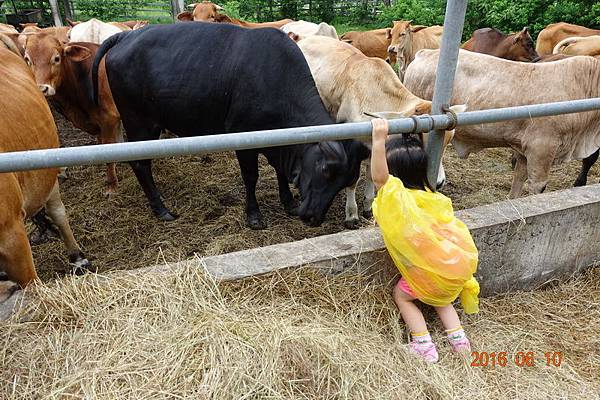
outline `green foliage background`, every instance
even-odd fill
[[[431,25],[443,23],[446,0],[392,0],[388,7],[391,0],[212,0],[225,8],[228,16],[254,21],[265,21],[283,18],[302,19],[317,22],[323,21],[335,24],[340,34],[347,30],[364,29],[391,26],[393,20],[412,20],[417,24]],[[600,28],[600,1],[590,0],[471,0],[468,4],[464,33],[465,40],[476,28],[493,27],[506,32],[515,32],[528,25],[534,36],[549,23],[563,21],[594,28]],[[94,17],[107,21],[125,19],[131,17],[149,19],[153,22],[167,23],[172,21],[169,0],[73,0],[79,20]],[[31,7],[31,0],[15,0],[20,9]],[[3,5],[6,12],[11,12],[7,2]],[[45,4],[48,0],[38,0],[33,3]],[[201,0],[186,0],[187,4]]]

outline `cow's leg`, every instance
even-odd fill
[[[360,224],[358,213],[358,207],[356,201],[356,193],[357,181],[351,186],[350,186],[345,189],[346,193],[346,204],[345,211],[346,215],[344,225],[348,229],[358,229]]]
[[[56,182],[45,206],[47,214],[58,228],[62,239],[67,249],[70,264],[73,266],[73,274],[80,275],[92,269],[91,263],[84,255],[75,239],[70,226],[66,210],[62,201],[59,189],[58,182]]]
[[[371,162],[370,157],[365,161],[367,162],[366,167],[366,175],[364,199],[363,212],[363,218],[369,219],[373,217],[372,208],[372,204],[375,197],[375,187],[372,179],[371,172]]]
[[[582,160],[582,165],[580,173],[573,186],[585,186],[587,183],[588,174],[591,168],[595,163],[598,159],[600,154],[600,150],[598,150],[586,158]]]
[[[30,246],[22,217],[19,215],[12,215],[10,221],[6,220],[0,235],[0,266],[7,275],[8,280],[12,281],[24,288],[31,282],[37,278]]]
[[[298,212],[299,203],[294,197],[290,189],[288,179],[279,162],[280,156],[279,149],[272,149],[264,153],[270,165],[275,169],[277,178],[280,201],[285,210],[288,215],[297,216]]]
[[[59,237],[59,233],[54,225],[47,216],[44,207],[41,210],[31,217],[31,219],[34,224],[36,228],[35,231],[30,234],[29,238],[31,243],[35,245],[43,243],[47,241],[50,236]]]
[[[239,163],[242,177],[245,186],[246,196],[246,211],[247,225],[252,229],[266,229],[266,224],[260,211],[256,197],[256,186],[258,179],[258,152],[254,150],[244,150],[235,152]]]
[[[523,188],[525,182],[527,178],[527,168],[528,162],[525,156],[522,155],[515,152],[514,154],[516,161],[515,168],[513,174],[513,180],[509,197],[510,199],[521,197]]]
[[[101,132],[99,138],[101,144],[108,144],[120,142],[122,141],[122,137],[120,127],[120,120],[105,122],[101,128]],[[107,179],[106,177],[107,188],[104,195],[110,196],[117,192],[118,179],[116,171],[116,163],[107,163]]]
[[[164,204],[162,195],[158,190],[152,175],[151,160],[139,160],[130,162],[130,164],[150,204],[152,210],[158,218],[164,221],[172,221],[178,218],[178,215],[169,211]]]

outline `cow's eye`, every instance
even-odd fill
[[[60,63],[60,56],[56,55],[53,60],[54,63],[56,64]]]

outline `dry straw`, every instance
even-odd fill
[[[390,286],[365,277],[327,277],[309,268],[234,282],[215,282],[196,269],[184,268],[172,275],[117,273],[105,279],[93,275],[61,280],[29,290],[34,302],[23,312],[29,322],[18,322],[19,316],[0,325],[0,398],[5,399],[327,399],[440,399],[489,398],[500,399],[597,398],[600,393],[600,269],[594,269],[583,276],[559,286],[482,300],[480,314],[463,318],[475,350],[509,353],[508,366],[492,368],[470,367],[471,357],[464,359],[452,354],[444,342],[442,327],[433,323],[433,337],[440,345],[441,361],[436,365],[426,365],[406,352],[407,335],[389,295]],[[516,367],[513,356],[519,351],[533,351],[536,356],[534,367]],[[563,352],[564,358],[560,367],[546,366],[544,352]]]

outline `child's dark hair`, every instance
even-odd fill
[[[386,141],[386,156],[389,172],[392,175],[400,179],[406,188],[425,190],[427,184],[427,154],[423,148],[422,135],[406,134],[392,137]]]

